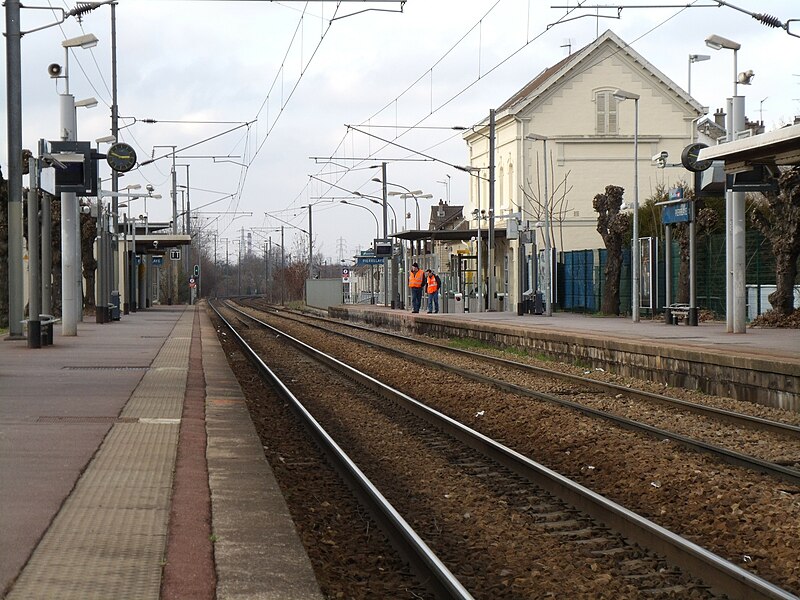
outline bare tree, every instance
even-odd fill
[[[620,282],[622,262],[622,248],[629,226],[629,218],[627,214],[620,212],[624,191],[622,187],[611,185],[605,187],[605,193],[596,195],[593,200],[593,208],[598,214],[596,229],[603,239],[607,252],[607,257],[605,269],[605,287],[603,293],[601,310],[602,314],[618,315],[620,304]]]
[[[776,290],[768,298],[774,310],[783,316],[789,316],[794,310],[794,287],[797,277],[797,264],[800,253],[800,167],[796,166],[783,172],[778,179],[778,193],[765,193],[762,200],[755,205],[752,213],[752,221],[756,227],[770,242],[776,262]]]

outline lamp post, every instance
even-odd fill
[[[471,174],[476,172],[477,188],[477,208],[472,212],[477,221],[477,264],[476,268],[477,288],[478,312],[483,312],[484,308],[483,302],[482,264],[481,245],[482,247],[481,224],[482,215],[481,206],[481,181],[480,174],[481,167],[458,167]]]
[[[552,258],[551,239],[550,216],[550,208],[548,192],[548,168],[547,145],[548,138],[542,135],[531,133],[526,135],[526,139],[541,141],[543,142],[544,166],[544,199],[545,247],[545,312],[546,316],[552,316]]]
[[[640,259],[639,248],[639,217],[638,213],[639,203],[638,178],[638,132],[639,110],[639,95],[616,88],[612,96],[619,101],[633,99],[635,108],[634,115],[634,177],[633,230],[632,259],[632,320],[636,323],[640,321],[639,311],[640,307],[640,282],[639,263]]]
[[[358,204],[353,203],[346,200],[340,200],[340,203],[361,208],[367,211],[372,216],[375,221],[376,227],[376,238],[380,238],[380,228],[377,217],[368,207]],[[372,280],[371,283],[372,284],[371,289],[373,290],[372,297],[372,303],[375,304],[374,297],[374,277],[371,277]]]
[[[401,300],[401,296],[400,291],[403,287],[402,279],[408,271],[408,258],[405,247],[401,240],[400,247],[403,254],[403,258],[402,273],[394,251],[392,253],[391,265],[392,273],[392,288],[391,293],[392,299],[392,307],[403,309],[406,303],[405,299]],[[355,191],[355,194],[359,197],[364,198],[375,204],[381,204],[381,199]],[[388,208],[391,210],[394,220],[393,221],[392,233],[397,233],[398,221],[394,207],[387,203]],[[394,242],[392,246],[394,249]]]
[[[746,333],[746,317],[745,254],[745,193],[727,190],[726,195],[726,332]],[[706,46],[716,50],[728,49],[733,51],[733,95],[731,99],[727,128],[727,141],[736,140],[736,132],[745,128],[744,98],[737,95],[739,79],[737,72],[738,50],[742,47],[739,43],[717,35],[712,35],[705,39]]]
[[[691,95],[691,65],[696,62],[698,62],[710,60],[710,56],[701,54],[688,54],[688,67],[687,88],[687,92],[690,97]]]
[[[61,192],[62,297],[62,336],[77,336],[77,323],[82,317],[82,283],[80,257],[80,227],[79,210],[76,194],[72,192]],[[91,33],[61,41],[65,54],[65,62],[63,75],[56,75],[65,80],[65,92],[59,96],[61,140],[74,142],[77,138],[76,129],[76,101],[69,91],[69,48],[87,48],[95,47],[99,40]],[[90,101],[81,105],[90,105]]]

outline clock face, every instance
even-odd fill
[[[712,164],[713,160],[698,160],[698,155],[701,149],[708,147],[706,144],[700,143],[695,143],[687,146],[684,149],[681,156],[681,162],[684,167],[689,170],[695,172],[703,171],[709,168]]]
[[[135,166],[137,159],[134,149],[129,145],[125,143],[115,143],[108,150],[106,159],[109,166],[114,170],[120,172],[125,172],[129,171]]]

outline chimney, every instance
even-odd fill
[[[714,122],[724,129],[726,125],[725,120],[726,114],[721,107],[714,113]]]

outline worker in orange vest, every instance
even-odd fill
[[[414,262],[411,267],[409,275],[409,282],[408,284],[411,292],[412,302],[412,313],[419,313],[422,300],[422,296],[424,281],[423,272],[419,267],[418,263]]]
[[[439,313],[439,291],[441,284],[440,278],[430,269],[426,269],[426,289],[428,296],[428,308],[427,313]]]

